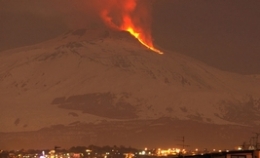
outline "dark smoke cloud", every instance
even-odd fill
[[[16,47],[38,43],[42,41],[50,39],[68,30],[82,28],[91,25],[104,25],[103,21],[100,17],[100,12],[105,9],[112,9],[113,18],[116,20],[120,19],[120,14],[122,6],[127,0],[24,0],[20,1],[12,0],[0,0],[0,35],[1,33],[0,51]],[[133,17],[139,17],[134,19],[136,23],[138,23],[148,30],[150,29],[150,14],[151,0],[137,0],[138,5],[133,13]]]
[[[105,9],[110,9],[113,16],[116,20],[120,19],[120,16],[123,11],[122,8],[123,4],[130,0],[24,0],[19,2],[14,0],[2,1],[0,0],[0,13],[6,16],[7,18],[12,19],[12,17],[17,17],[15,16],[23,13],[25,22],[29,15],[37,17],[42,20],[51,19],[55,19],[62,23],[65,26],[69,28],[75,28],[84,27],[92,23],[101,23],[100,12]],[[137,4],[136,11],[132,13],[135,18],[135,21],[145,26],[145,25],[149,26],[151,21],[150,16],[151,4],[153,0],[136,0]],[[9,17],[6,15],[10,15]]]
[[[8,0],[10,1],[2,1],[0,7],[0,12],[3,13],[11,15],[24,14],[30,14],[38,17],[43,19],[54,18],[58,19],[63,22],[63,24],[69,27],[78,27],[83,26],[93,21],[98,21],[98,15],[97,11],[94,7],[98,6],[94,4],[95,0],[25,0],[17,2],[18,1],[12,0]],[[26,19],[27,15],[23,18]],[[12,19],[12,16],[8,17]]]
[[[0,0],[0,51],[17,47],[34,44],[53,38],[60,34],[65,32],[68,30],[83,27],[93,23],[101,23],[97,13],[92,2],[95,2],[92,0],[24,0],[20,1],[12,0]]]

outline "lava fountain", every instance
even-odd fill
[[[163,54],[163,52],[158,49],[154,47],[150,31],[137,24],[134,20],[135,19],[136,19],[138,15],[133,13],[136,9],[137,4],[137,0],[110,0],[111,3],[105,8],[101,11],[101,16],[102,18],[108,26],[121,30],[129,32],[132,35],[143,45],[149,49],[159,54]],[[116,23],[113,15],[114,11],[113,9],[116,9],[117,21]],[[145,19],[145,17],[142,18]]]

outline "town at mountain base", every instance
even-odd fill
[[[254,132],[260,130],[260,126],[251,127],[232,125],[222,125],[208,124],[194,121],[165,118],[161,118],[156,120],[117,121],[105,121],[96,125],[91,123],[87,124],[76,122],[68,126],[60,124],[47,127],[37,131],[4,133],[0,133],[1,147],[3,149],[47,149],[57,144],[63,148],[68,148],[72,146],[80,146],[97,145],[102,146],[107,145],[111,146],[115,145],[119,146],[121,145],[129,147],[144,148],[146,147],[151,148],[184,148],[187,150],[193,150],[197,148],[201,149],[213,150],[236,149],[244,144],[248,144],[253,143],[252,137],[256,136]]]

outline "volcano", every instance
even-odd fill
[[[163,50],[164,54],[160,55],[145,47],[136,39],[127,32],[100,27],[94,27],[69,31],[54,39],[35,45],[7,51],[0,54],[0,100],[1,105],[0,134],[0,148],[4,149],[23,148],[49,148],[55,145],[66,147],[77,145],[122,145],[138,147],[176,147],[183,142],[179,140],[184,136],[189,148],[232,148],[248,140],[253,133],[259,130],[260,113],[260,75],[243,75],[221,71],[196,60],[180,54]]]

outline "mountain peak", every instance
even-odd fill
[[[134,37],[129,33],[130,32],[118,30],[106,27],[102,26],[104,27],[91,27],[81,28],[73,30],[71,30],[63,34],[60,38],[64,39],[65,40],[85,41],[91,41],[109,39],[113,39],[120,40],[137,43],[139,41]]]

